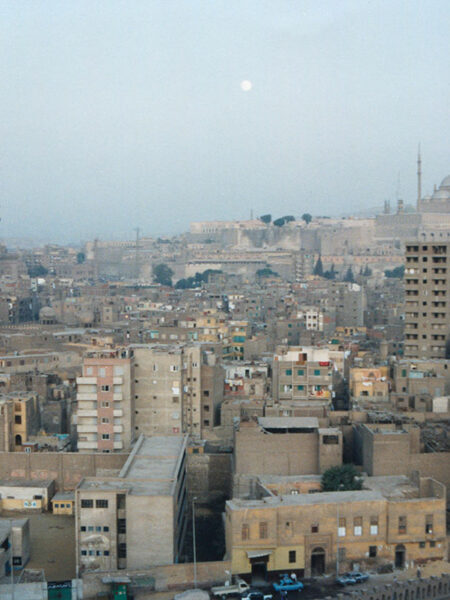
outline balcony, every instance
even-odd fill
[[[113,377],[113,384],[116,385],[122,385],[123,383],[123,377],[121,376],[115,376],[117,377]]]
[[[97,394],[95,393],[86,393],[78,390],[77,395],[77,399],[79,402],[82,401],[96,401],[97,399]]]
[[[97,424],[92,424],[88,425],[81,424],[83,425],[78,424],[77,427],[77,432],[78,434],[83,433],[97,433]]]
[[[83,384],[90,385],[96,385],[97,383],[97,378],[95,377],[77,377],[76,381],[77,383],[77,385],[85,385]]]
[[[121,441],[116,441],[118,442],[114,442],[114,450],[119,450],[123,449],[123,442]]]
[[[114,425],[113,428],[113,432],[116,433],[122,433],[124,428],[123,425]]]
[[[115,410],[113,410],[113,416],[116,417],[122,417],[123,415],[123,410],[119,409]]]
[[[123,396],[122,392],[115,392],[113,395],[113,401],[121,401],[123,400]]]
[[[78,410],[77,414],[78,418],[89,417],[98,417],[97,410]]]
[[[87,449],[96,450],[98,446],[97,443],[96,439],[95,441],[78,441],[78,443],[77,445],[79,450],[83,449]]]

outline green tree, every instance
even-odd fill
[[[271,268],[265,267],[267,268],[260,269],[256,271],[256,276],[260,278],[274,277],[278,277],[278,273],[274,272]]]
[[[31,266],[27,269],[29,277],[34,278],[39,277],[43,277],[48,274],[48,269],[46,269],[43,265],[39,264],[37,265],[33,265]]]
[[[304,220],[307,225],[312,221],[312,218],[311,214],[307,213],[304,213],[301,218]]]
[[[78,264],[81,264],[85,262],[86,258],[85,253],[83,252],[78,252],[76,258]]]
[[[165,286],[172,286],[172,277],[174,273],[172,269],[167,265],[163,263],[157,264],[159,265],[154,265],[152,270],[153,276],[155,282]]]
[[[282,227],[285,223],[285,218],[283,217],[281,217],[273,221],[273,224],[278,227]]]
[[[332,467],[325,471],[322,476],[321,482],[323,491],[343,491],[358,490],[362,489],[362,480],[353,464],[344,464],[346,465]]]
[[[324,272],[323,269],[323,265],[320,254],[319,256],[313,271],[313,274],[320,277],[323,277]]]
[[[405,267],[403,265],[390,270],[385,270],[384,273],[387,278],[398,278],[402,279],[404,275],[404,271]]]
[[[332,264],[330,270],[328,270],[324,272],[323,277],[330,280],[334,280],[336,276],[336,273],[335,269],[334,264]]]
[[[272,215],[270,214],[266,214],[259,217],[259,219],[263,222],[267,224],[269,224],[270,223],[272,219]]]
[[[286,223],[290,222],[294,222],[295,221],[295,217],[292,215],[288,215],[283,217],[285,222]]]
[[[372,270],[367,264],[363,272],[363,276],[368,277],[372,275]]]
[[[353,272],[351,267],[349,267],[344,277],[344,281],[354,283],[354,277]]]

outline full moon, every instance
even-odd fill
[[[251,90],[252,88],[252,82],[248,80],[243,80],[240,85],[242,90],[246,92]]]

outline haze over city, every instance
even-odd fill
[[[70,2],[2,2],[0,9],[0,45],[2,81],[0,133],[1,229],[2,238],[30,238],[65,243],[96,238],[129,239],[138,224],[145,235],[168,235],[187,231],[190,221],[246,218],[267,213],[333,215],[381,207],[384,200],[399,197],[414,205],[416,194],[416,156],[419,141],[423,152],[423,193],[429,193],[448,171],[450,40],[449,4],[446,0],[378,2],[346,1],[151,1],[88,1]]]

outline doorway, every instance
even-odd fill
[[[395,568],[402,569],[405,567],[405,557],[406,553],[404,545],[400,544],[402,545],[397,545],[395,551]]]
[[[267,580],[267,567],[268,557],[261,557],[257,559],[251,559],[251,572],[252,584],[265,583]]]
[[[325,550],[321,547],[316,547],[312,550],[311,557],[311,576],[319,576],[324,574],[325,570]]]

